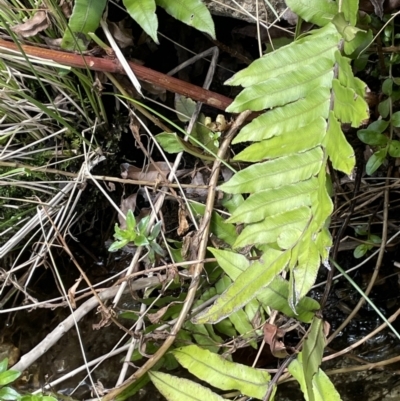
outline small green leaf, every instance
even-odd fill
[[[220,266],[225,272],[233,281],[237,279],[238,276],[250,266],[250,261],[243,255],[231,251],[219,249],[211,248],[207,249],[213,254],[217,261]]]
[[[152,229],[151,232],[150,236],[147,238],[151,241],[157,238],[161,231],[162,223],[161,219],[160,221],[155,224]]]
[[[381,237],[376,235],[372,235],[374,234],[370,235],[369,239],[368,240],[373,242],[375,244],[380,244],[382,241]]]
[[[358,131],[357,134],[358,138],[363,142],[369,145],[376,146],[384,146],[388,143],[388,138],[384,135],[378,132],[374,131],[373,131],[369,128],[367,129],[363,129]]]
[[[126,226],[128,231],[133,232],[135,228],[136,224],[136,220],[132,210],[130,209],[129,209],[126,216]]]
[[[354,249],[353,254],[354,258],[358,259],[359,258],[363,257],[368,251],[369,249],[368,245],[364,244],[360,244]]]
[[[392,140],[389,145],[389,147],[388,152],[391,157],[400,157],[400,141],[396,140]]]
[[[8,401],[12,401],[21,399],[21,395],[15,390],[9,387],[4,387],[0,389],[0,400]]]
[[[378,110],[382,118],[387,118],[389,114],[390,104],[390,99],[388,98],[379,103],[378,108]]]
[[[145,235],[140,234],[138,235],[137,235],[134,241],[135,245],[138,246],[148,246],[150,244],[149,241]]]
[[[326,121],[321,117],[314,121],[310,124],[303,127],[299,128],[292,132],[288,132],[278,136],[275,136],[267,140],[255,143],[249,146],[233,158],[234,161],[243,161],[254,162],[266,159],[270,159],[282,156],[286,156],[291,154],[300,153],[313,148],[321,144],[322,140],[325,135],[326,127]]]
[[[392,122],[393,126],[398,127],[400,127],[400,111],[396,111],[398,112],[393,113],[392,118]]]
[[[387,128],[389,125],[389,121],[381,119],[375,121],[368,126],[368,130],[374,131],[379,133],[383,133]],[[400,120],[400,112],[398,116]],[[396,113],[393,114],[393,115],[394,116]]]
[[[146,235],[149,224],[150,219],[150,215],[147,215],[140,220],[137,226],[137,232],[144,236]]]
[[[4,386],[16,380],[21,374],[21,372],[10,370],[8,370],[1,373],[0,374],[0,386]]]
[[[366,172],[368,175],[372,175],[383,163],[386,157],[386,149],[381,149],[373,154],[369,159],[366,165]]]
[[[111,245],[108,250],[110,252],[114,252],[122,248],[127,245],[130,241],[128,240],[122,240],[120,241],[116,241],[113,243]]]
[[[155,0],[122,0],[129,14],[154,41],[154,42],[158,44],[157,32],[158,26],[158,22],[157,17],[155,13],[156,9],[156,5]]]
[[[152,250],[156,253],[161,256],[164,256],[165,254],[164,250],[161,247],[157,242],[151,242],[150,246]]]
[[[382,91],[385,95],[390,96],[392,95],[393,87],[393,80],[389,78],[384,81],[382,85]]]
[[[302,206],[311,206],[311,199],[310,195],[314,192],[318,190],[318,180],[314,176],[311,179],[303,181],[297,183],[254,193],[249,197],[234,211],[232,215],[227,221],[234,223],[252,223],[261,221],[268,217],[301,207]]]
[[[0,363],[0,373],[5,372],[7,370],[8,364],[8,358],[3,359]]]

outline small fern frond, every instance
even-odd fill
[[[294,312],[313,284],[321,263],[326,263],[332,240],[326,225],[334,208],[327,189],[326,176],[328,157],[335,168],[349,174],[355,166],[354,152],[342,132],[341,123],[349,123],[353,126],[359,126],[368,116],[368,108],[364,98],[365,84],[353,76],[349,59],[341,55],[339,49],[343,47],[343,39],[333,23],[327,23],[324,27],[277,51],[261,58],[229,80],[230,84],[246,87],[228,108],[230,112],[271,108],[242,129],[232,143],[253,142],[233,159],[255,163],[238,172],[219,188],[228,194],[250,194],[245,201],[234,210],[228,223],[245,223],[244,228],[234,243],[233,248],[256,246],[264,252],[258,262],[254,262],[241,272],[232,284],[210,308],[196,317],[196,322],[203,323],[217,322],[239,309],[257,295],[260,289],[271,284],[275,276],[285,269],[291,271],[288,286],[288,303]],[[313,18],[323,18],[316,10],[312,10]],[[329,11],[329,5],[325,4],[323,9]]]

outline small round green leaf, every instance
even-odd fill
[[[391,157],[400,157],[400,141],[396,140],[394,140],[390,142],[389,148],[388,152]]]
[[[369,145],[378,146],[384,146],[387,144],[388,138],[384,135],[378,132],[374,131],[373,131],[368,128],[369,129],[363,129],[358,131],[357,134],[358,138],[363,142]]]
[[[383,118],[386,118],[389,114],[390,100],[388,99],[385,100],[379,103],[378,108],[378,110],[380,114]]]
[[[21,395],[15,390],[9,387],[4,387],[0,389],[0,400],[9,401],[19,400],[21,397]]]
[[[400,127],[400,111],[393,113],[391,121],[392,121],[393,126],[398,127]]]
[[[366,244],[362,244],[360,245],[359,245],[354,249],[353,256],[358,259],[359,258],[363,257],[367,252],[368,250],[368,246]]]
[[[390,96],[391,96],[393,88],[393,80],[391,79],[386,79],[383,83],[382,87],[382,91],[385,95]]]
[[[383,133],[387,128],[389,125],[389,121],[381,119],[380,119],[373,122],[369,125],[367,129],[371,131],[375,131],[379,133]]]

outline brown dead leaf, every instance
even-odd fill
[[[189,225],[187,219],[187,214],[186,210],[181,206],[183,205],[179,205],[178,218],[179,222],[179,226],[177,232],[178,235],[181,236],[185,234],[188,230],[189,229]]]
[[[121,177],[125,179],[129,179],[143,181],[165,181],[170,172],[170,168],[167,162],[156,162],[155,163],[149,164],[142,168],[137,167],[126,163],[121,164]],[[185,169],[176,171],[176,176],[179,177],[184,175],[191,171],[191,170]]]
[[[66,19],[69,19],[72,14],[72,7],[73,5],[71,0],[61,0],[59,6]]]
[[[151,323],[155,324],[159,323],[161,319],[167,311],[169,307],[180,302],[173,302],[160,309],[155,313],[148,313],[147,316],[149,319]]]
[[[274,325],[268,324],[270,323],[265,323],[263,330],[264,332],[264,341],[269,344],[272,355],[278,358],[285,358],[289,355],[284,344],[282,340],[285,334],[285,332]]]
[[[189,188],[188,187],[187,192],[188,197],[192,198],[196,198],[196,200],[205,199],[208,195],[208,190],[203,188]],[[205,186],[204,178],[202,173],[198,170],[193,177],[191,183],[191,185]]]
[[[137,193],[134,193],[121,201],[121,203],[120,208],[124,215],[126,216],[129,210],[132,210],[133,214],[135,211],[137,199]],[[126,229],[126,221],[119,213],[118,215],[118,219],[120,224],[120,228],[122,229]]]
[[[38,10],[33,17],[29,19],[24,23],[16,25],[11,28],[14,32],[21,36],[25,38],[34,36],[38,33],[41,32],[49,27],[50,23],[47,15],[47,11],[43,10]]]

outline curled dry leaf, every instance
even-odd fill
[[[72,14],[72,2],[69,0],[61,0],[59,6],[66,19],[69,19]]]
[[[282,340],[285,334],[285,331],[281,329],[274,325],[267,323],[266,322],[263,329],[264,333],[264,340],[270,347],[272,355],[278,358],[285,358],[289,355],[284,344]]]
[[[185,235],[189,228],[189,225],[187,219],[187,213],[183,206],[181,205],[179,205],[178,217],[179,221],[179,226],[177,232],[178,235],[180,236]]]
[[[160,322],[162,318],[169,308],[171,306],[175,304],[179,304],[181,302],[171,302],[171,303],[160,309],[155,313],[148,313],[147,316],[149,319],[151,323],[156,324]]]
[[[126,29],[124,27],[123,21],[120,21],[118,24],[113,22],[108,21],[108,26],[111,33],[120,48],[125,48],[133,45],[133,39],[131,33]]]
[[[29,19],[24,23],[16,25],[11,28],[16,34],[20,35],[25,38],[33,36],[40,32],[41,32],[49,27],[50,23],[47,15],[47,11],[43,10],[38,10],[34,16]]]
[[[68,298],[69,298],[72,309],[76,309],[76,305],[75,298],[76,291],[79,285],[83,278],[81,275],[79,278],[73,286],[69,288],[68,293]]]

